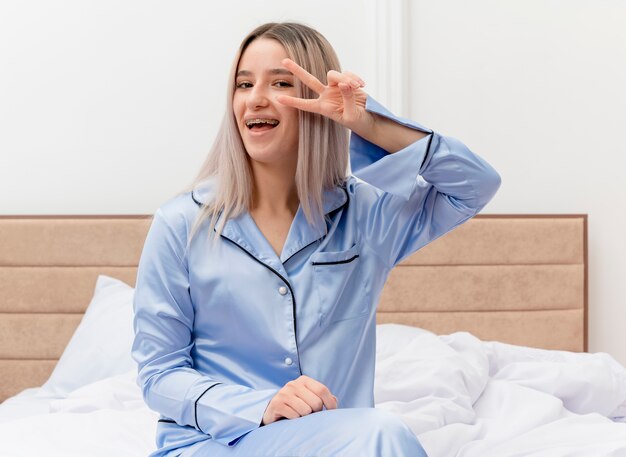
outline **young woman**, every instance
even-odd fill
[[[157,427],[157,456],[426,456],[414,434],[396,416],[374,408],[375,315],[377,301],[389,271],[405,257],[472,217],[489,201],[499,187],[500,177],[490,166],[455,139],[442,136],[411,121],[395,117],[363,91],[364,81],[350,72],[341,72],[333,47],[316,31],[298,23],[260,25],[243,40],[232,67],[225,118],[212,150],[191,190],[167,202],[156,213],[140,260],[135,297],[135,341],[132,353],[139,366],[139,380],[147,404],[162,415]],[[350,159],[353,175],[347,172]]]

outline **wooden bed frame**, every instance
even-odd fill
[[[422,249],[393,270],[381,297],[377,317],[379,323],[393,322],[422,327],[440,334],[467,330],[482,339],[549,349],[587,351],[587,215],[480,215]],[[0,401],[26,388],[43,384],[50,374],[77,326],[92,296],[97,276],[105,274],[134,284],[137,264],[152,216],[0,216]]]

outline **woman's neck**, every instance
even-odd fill
[[[251,212],[257,212],[261,211],[270,214],[283,214],[287,212],[293,216],[297,211],[299,205],[299,201],[295,181],[295,169],[290,169],[291,167],[270,166],[266,164],[253,163],[251,167],[254,181],[253,198]]]

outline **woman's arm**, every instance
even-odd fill
[[[477,214],[489,201],[500,186],[500,176],[489,164],[456,139],[440,135],[410,120],[396,117],[361,90],[365,83],[357,76],[348,72],[340,73],[332,70],[328,73],[326,86],[288,58],[282,63],[319,97],[315,99],[304,99],[280,95],[276,101],[292,107],[323,115],[352,130],[350,149],[352,173],[362,182],[351,179],[347,190],[355,196],[358,229],[366,244],[370,247],[387,267],[391,268],[408,255]]]
[[[369,142],[376,145],[390,154],[401,150],[427,136],[427,133],[407,127],[392,120],[386,117],[373,113],[370,126],[360,128],[352,129],[353,132]]]
[[[185,262],[186,234],[187,227],[182,215],[176,213],[172,218],[160,209],[156,213],[145,243],[139,266],[134,302],[135,318],[134,322],[135,336],[132,354],[139,367],[138,379],[146,404],[153,410],[181,425],[193,427],[225,445],[232,445],[243,435],[259,427],[265,410],[278,389],[254,389],[246,386],[224,383],[198,372],[194,367],[191,351],[195,343],[193,334],[194,308],[189,291],[189,276]]]
[[[360,229],[365,243],[375,251],[389,269],[415,251],[464,222],[476,214],[489,202],[500,186],[500,176],[488,163],[457,139],[441,135],[411,120],[396,117],[369,96],[366,103],[367,111],[410,129],[427,134],[423,138],[392,154],[352,131],[350,142],[351,171],[359,180],[350,179],[347,192],[354,193]]]

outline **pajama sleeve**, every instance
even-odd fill
[[[186,222],[181,214],[174,215],[181,221],[176,224],[169,221],[160,208],[156,213],[147,237],[139,265],[134,303],[135,316],[134,321],[135,338],[132,355],[138,365],[138,380],[145,401],[150,408],[181,425],[194,427],[222,444],[231,445],[248,432],[259,427],[266,407],[278,389],[257,390],[245,386],[222,383],[215,379],[205,376],[194,369],[191,353],[194,343],[193,334],[194,308],[189,291],[189,275],[187,270],[185,253],[187,234]]]
[[[360,203],[359,224],[363,239],[379,257],[388,268],[392,268],[403,259],[435,239],[451,230],[476,214],[489,202],[500,186],[500,176],[490,165],[455,138],[443,136],[412,121],[395,116],[370,97],[367,98],[366,109],[404,125],[429,134],[392,155],[352,132],[350,147],[352,173],[359,179],[351,181],[348,191],[354,193]]]

